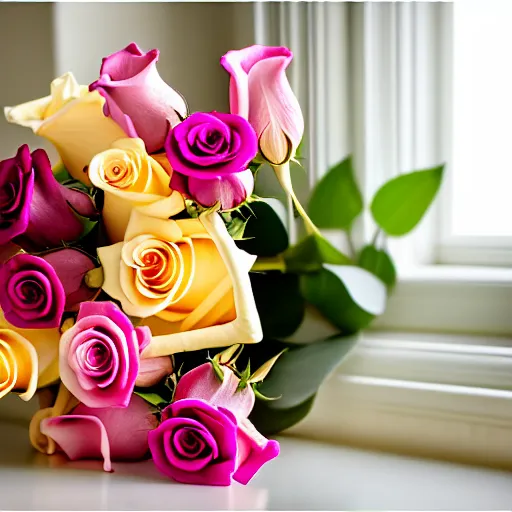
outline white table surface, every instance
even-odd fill
[[[61,455],[49,457],[33,452],[28,442],[26,428],[0,422],[0,510],[39,509],[64,510],[218,510],[226,509],[269,510],[499,510],[512,509],[512,473],[363,451],[288,437],[280,438],[282,454],[270,463],[246,486],[235,484],[229,488],[219,488],[181,485],[171,482],[157,472],[151,462],[113,464],[115,472],[108,474],[101,471],[101,464],[95,461],[69,462]]]

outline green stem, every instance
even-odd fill
[[[274,257],[259,257],[254,264],[251,269],[251,271],[267,271],[278,270],[285,273],[286,267],[284,259],[280,256],[276,256]]]
[[[376,246],[376,244],[381,231],[380,228],[377,228],[375,233],[373,237],[372,236],[371,246],[372,244],[375,248]]]
[[[277,177],[283,189],[291,198],[299,214],[303,220],[307,233],[320,235],[320,232],[308,215],[300,203],[294,192],[290,174],[289,161],[281,165],[274,165],[273,167]]]
[[[356,256],[356,251],[352,235],[352,232],[350,228],[347,232],[347,239],[351,255],[351,256],[354,260]]]

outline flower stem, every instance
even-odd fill
[[[254,264],[251,269],[252,272],[257,272],[278,270],[285,273],[286,267],[285,262],[282,256],[276,256],[274,257],[259,257]]]
[[[320,232],[314,224],[300,203],[294,192],[290,174],[290,170],[289,161],[281,165],[274,165],[273,167],[277,177],[283,189],[291,198],[298,212],[303,220],[307,233],[320,235]]]

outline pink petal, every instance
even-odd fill
[[[261,467],[265,463],[279,455],[280,448],[277,441],[267,439],[259,433],[249,420],[245,419],[238,422],[237,437],[237,450],[238,448],[237,459],[238,467],[233,476],[234,480],[246,485]]]
[[[167,356],[159,357],[144,359],[140,359],[140,364],[139,373],[136,380],[135,385],[142,387],[149,387],[154,385],[161,381],[165,377],[173,373],[173,367],[171,358]]]
[[[104,470],[108,472],[111,471],[110,448],[108,436],[104,426],[100,420],[92,416],[78,415],[72,415],[68,416],[61,416],[43,419],[41,423],[41,433],[54,440],[64,452],[70,460],[93,459],[103,459],[104,463]]]
[[[197,367],[183,375],[178,382],[175,392],[174,401],[185,399],[194,399],[205,400],[211,405],[226,408],[240,418],[247,418],[252,410],[255,400],[255,396],[252,388],[248,386],[241,390],[236,391],[240,380],[230,369],[225,366],[220,366],[224,374],[224,378],[221,383],[214,371],[211,363],[206,363]]]

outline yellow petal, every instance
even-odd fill
[[[221,257],[226,266],[233,288],[236,316],[232,321],[219,325],[182,332],[173,332],[166,335],[154,336],[150,344],[143,353],[142,357],[154,357],[173,354],[179,352],[226,346],[238,343],[253,343],[261,341],[263,334],[252,291],[248,273],[256,258],[246,253],[238,248],[228,233],[223,221],[217,213],[211,213],[200,216],[200,221],[214,242]]]
[[[182,232],[179,225],[176,221],[153,218],[148,216],[137,210],[134,210],[131,215],[124,239],[126,240],[130,240],[136,236],[144,234],[150,234],[157,238],[170,242],[176,242],[182,238]]]
[[[38,367],[38,357],[35,349],[27,339],[10,329],[0,329],[0,398],[11,391],[16,391],[23,400],[27,401],[31,399],[37,389]]]

